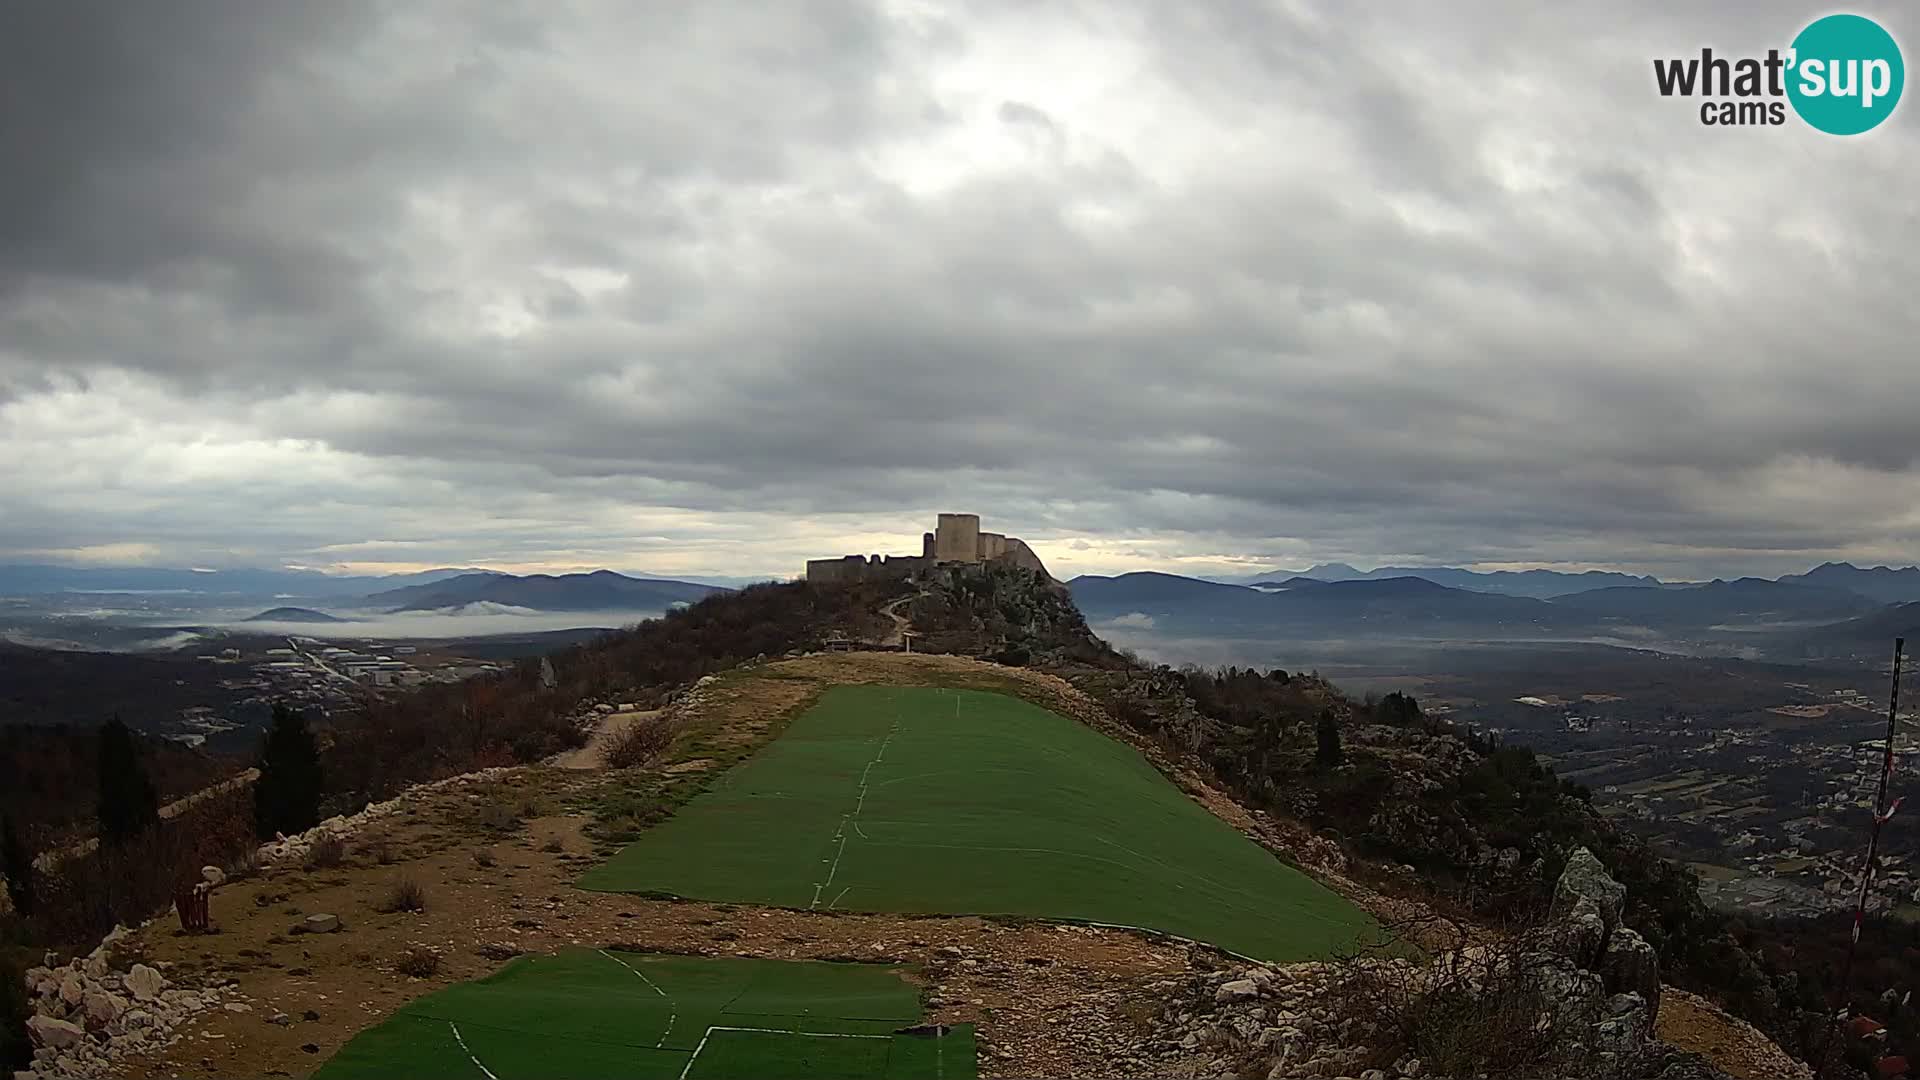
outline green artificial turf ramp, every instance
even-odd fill
[[[1374,925],[1362,911],[1262,849],[1180,792],[1131,748],[1018,698],[983,691],[845,685],[831,689],[767,748],[582,879],[583,889],[660,893],[698,899],[824,910],[1034,916],[1156,929],[1274,962],[1325,956],[1371,933]]]
[[[356,1036],[315,1074],[315,1080],[399,1080],[426,1076],[511,1080],[623,1077],[638,1080],[721,1080],[769,1077],[831,1077],[855,1080],[969,1080],[976,1075],[972,1028],[917,1029],[922,1014],[916,990],[891,966],[574,950],[551,957],[521,957],[488,978],[447,988],[403,1006],[392,1018]]]

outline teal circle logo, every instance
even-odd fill
[[[1856,135],[1875,128],[1895,110],[1904,88],[1904,63],[1895,39],[1874,20],[1851,14],[1834,14],[1818,19],[1804,28],[1793,41],[1787,92],[1794,110],[1812,127],[1833,135]]]

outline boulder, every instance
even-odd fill
[[[85,994],[83,1004],[85,1012],[89,1020],[97,1024],[104,1025],[118,1018],[125,1010],[124,1003],[113,995],[98,991],[90,991]]]
[[[28,1030],[38,1045],[57,1050],[73,1046],[81,1042],[84,1037],[84,1030],[78,1025],[65,1021],[37,1015],[27,1021]]]
[[[317,913],[306,917],[299,926],[304,932],[320,934],[336,932],[341,928],[341,921],[337,915],[322,913]]]
[[[1247,978],[1225,981],[1216,989],[1214,997],[1217,1003],[1226,1003],[1249,1000],[1258,996],[1260,987],[1254,980]]]
[[[144,964],[135,964],[125,978],[125,984],[128,991],[138,1001],[153,1001],[168,982],[157,970]]]
[[[1605,867],[1589,849],[1581,847],[1569,857],[1565,868],[1555,887],[1550,908],[1550,917],[1556,920],[1571,916],[1581,898],[1591,901],[1600,915],[1608,935],[1621,924],[1626,888],[1606,873]]]
[[[1646,1004],[1651,1015],[1657,1015],[1660,1001],[1661,985],[1657,954],[1652,945],[1634,930],[1623,927],[1610,936],[1597,966],[1610,993],[1618,994],[1638,994]]]
[[[1607,939],[1607,926],[1599,907],[1589,898],[1582,896],[1573,901],[1572,908],[1554,924],[1553,948],[1562,956],[1584,967],[1590,967],[1599,959]]]
[[[68,971],[62,979],[59,989],[60,1000],[69,1007],[76,1007],[82,1004],[85,991],[84,981],[78,972]]]
[[[217,888],[226,882],[226,874],[222,869],[213,865],[206,865],[201,868],[201,875],[203,880],[208,886]]]

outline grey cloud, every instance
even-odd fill
[[[1673,572],[1783,570],[1831,556],[1910,551],[1920,538],[1912,303],[1920,223],[1898,197],[1920,160],[1911,104],[1868,140],[1823,140],[1800,128],[1716,133],[1651,91],[1650,56],[1783,42],[1805,17],[1790,5],[1608,11],[1331,5],[1088,5],[1043,27],[1015,7],[912,16],[849,2],[794,9],[567,4],[16,6],[0,22],[0,144],[29,167],[0,180],[0,449],[50,466],[0,481],[0,556],[147,541],[167,560],[323,561],[345,543],[386,561],[613,563],[632,556],[719,573],[786,570],[807,552],[873,533],[916,535],[926,510],[966,505],[1087,569],[1190,557],[1600,563]],[[1074,40],[1080,64],[1022,73],[1008,57],[1054,32]],[[1910,42],[1920,25],[1892,5],[1877,13]]]

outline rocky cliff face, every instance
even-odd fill
[[[1730,1080],[1709,1062],[1661,1043],[1652,1033],[1662,993],[1658,962],[1650,945],[1621,921],[1626,891],[1586,849],[1580,849],[1557,881],[1553,912],[1544,924],[1526,933],[1413,960],[1392,942],[1363,955],[1284,967],[1250,966],[1196,976],[1177,988],[1147,1035],[1125,1056],[1162,1074],[1192,1077],[1343,1077],[1361,1080],[1564,1080]]]

